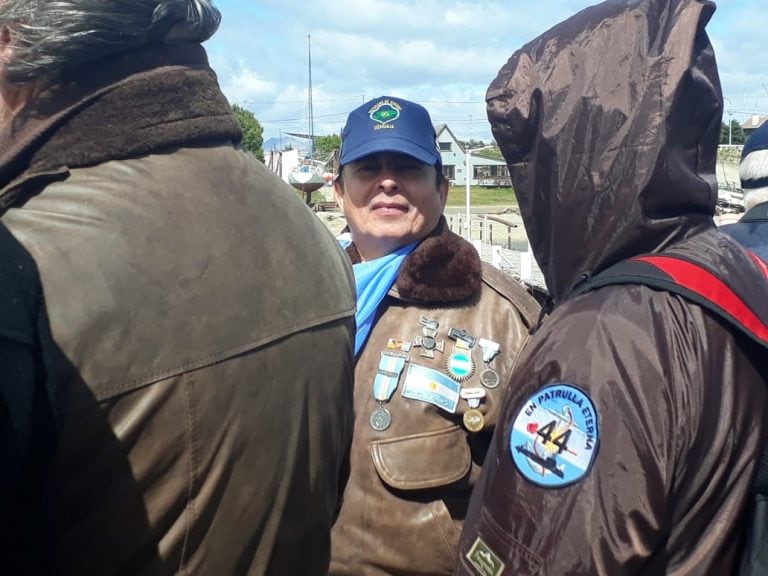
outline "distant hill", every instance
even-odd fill
[[[264,151],[275,150],[296,149],[302,152],[306,150],[308,146],[308,140],[306,139],[297,138],[290,136],[284,136],[280,137],[273,137],[265,140],[262,146]]]

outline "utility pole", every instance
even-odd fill
[[[471,153],[467,144],[465,144],[465,181],[466,187],[465,191],[466,197],[466,239],[471,242],[471,192],[470,188],[471,182],[470,174],[471,164]]]

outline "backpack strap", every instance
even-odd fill
[[[616,284],[640,284],[678,294],[712,311],[763,347],[768,348],[768,324],[754,313],[741,297],[737,294],[723,281],[708,270],[690,261],[667,255],[645,255],[632,258],[615,265],[580,284],[573,294],[582,294],[604,286]],[[750,256],[768,281],[768,265],[753,253],[749,252]]]
[[[750,338],[764,349],[768,349],[768,324],[750,309],[746,302],[723,281],[710,271],[688,260],[667,255],[654,254],[636,257],[619,263],[585,281],[574,290],[574,295],[586,293],[597,288],[614,284],[640,284],[678,294],[716,314]],[[749,502],[745,548],[742,554],[738,575],[743,576],[768,575],[768,465],[768,443],[764,443],[758,459],[752,486],[753,491]],[[751,251],[747,250],[749,255],[768,282],[768,264]]]

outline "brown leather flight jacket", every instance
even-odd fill
[[[53,573],[79,575],[150,575],[319,574],[328,569],[331,524],[338,508],[341,475],[351,439],[354,301],[352,270],[335,240],[291,190],[251,155],[235,148],[241,133],[200,46],[159,47],[93,64],[68,76],[70,82],[44,93],[0,136],[2,223],[34,259],[42,289],[36,380],[43,382],[56,421],[55,454],[45,486],[50,503],[50,548],[43,552]]]
[[[448,230],[443,218],[436,230],[405,259],[395,284],[379,307],[377,318],[355,368],[355,403],[356,417],[351,456],[351,473],[343,498],[341,511],[332,533],[331,574],[365,575],[382,574],[449,574],[454,570],[459,535],[471,491],[477,480],[497,417],[500,399],[519,353],[538,314],[538,305],[517,281],[500,271],[482,264],[473,246]],[[410,367],[427,367],[448,375],[447,363],[457,343],[448,336],[451,328],[464,331],[476,339],[470,351],[474,367],[473,375],[461,384],[462,389],[479,388],[487,393],[478,408],[485,420],[484,427],[475,433],[468,430],[462,421],[469,402],[462,398],[453,414],[432,404],[404,397]],[[409,357],[398,376],[398,387],[390,400],[382,405],[391,413],[391,426],[382,432],[372,428],[371,417],[380,404],[373,396],[373,385],[383,354],[404,352]],[[485,368],[480,337],[500,344],[498,354],[487,365],[500,375],[501,386],[484,389],[479,377]],[[435,346],[431,351],[419,345],[425,334],[424,318],[438,323]],[[349,251],[354,262],[358,259],[353,245]]]
[[[636,284],[611,285],[576,296],[580,283],[629,258],[646,254],[663,255],[700,266],[711,274],[702,290],[731,291],[755,326],[768,326],[768,283],[754,261],[734,241],[716,229],[712,220],[717,196],[715,169],[722,103],[713,52],[704,28],[715,8],[711,2],[692,0],[625,0],[605,2],[585,10],[520,48],[502,69],[487,93],[489,119],[511,173],[529,238],[553,298],[553,311],[533,334],[515,371],[482,477],[473,496],[461,540],[459,575],[725,575],[735,573],[744,544],[748,502],[759,453],[768,435],[768,361],[764,350],[748,339],[727,320],[681,294]]]

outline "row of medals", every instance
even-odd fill
[[[490,363],[499,351],[499,343],[482,338],[476,338],[463,329],[449,328],[447,336],[456,342],[453,353],[445,357],[445,365],[446,371],[450,377],[459,382],[467,381],[474,373],[474,362],[470,353],[477,343],[483,351],[484,370],[480,373],[479,379],[484,388],[461,388],[460,398],[467,400],[469,408],[463,415],[463,422],[466,429],[472,432],[478,432],[483,429],[485,423],[483,414],[478,408],[486,394],[486,390],[498,387],[500,380],[499,374],[490,367]],[[413,348],[419,348],[420,356],[434,359],[436,352],[444,353],[446,341],[437,339],[439,325],[438,321],[421,316],[419,322],[422,327],[422,334],[415,336],[412,343],[390,338],[387,348],[391,350],[397,350],[407,353]],[[390,427],[392,418],[390,411],[383,405],[386,400],[378,399],[379,405],[370,416],[370,424],[375,431],[384,431]]]

